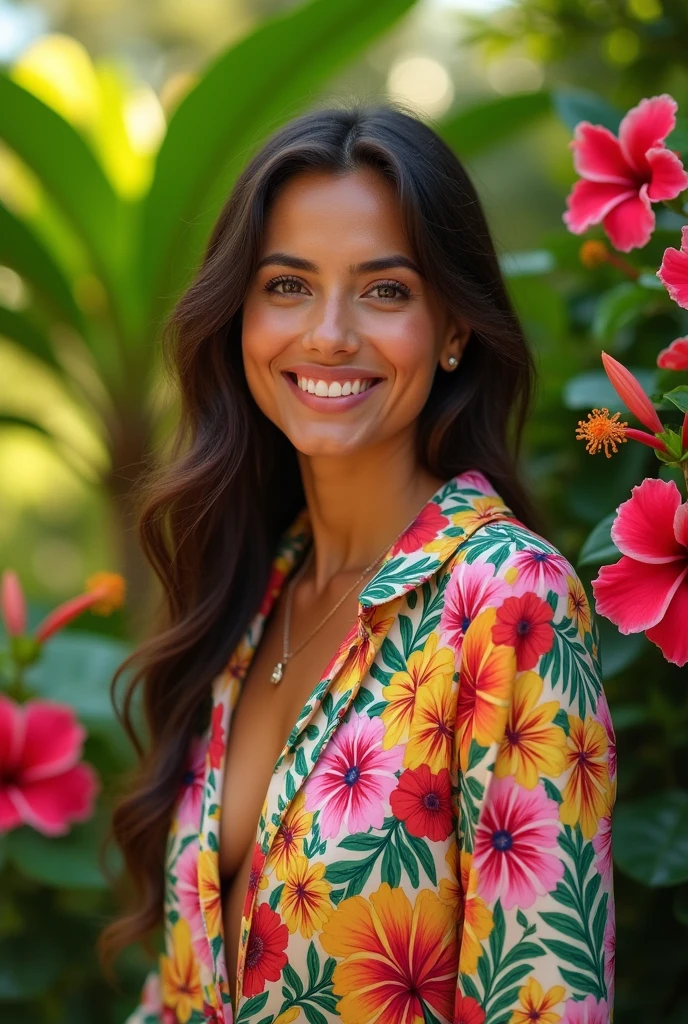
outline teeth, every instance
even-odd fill
[[[297,382],[300,389],[321,397],[335,397],[346,396],[350,394],[358,394],[370,388],[374,384],[371,378],[358,379],[343,382],[335,381],[329,383],[323,380],[303,377],[297,377]]]

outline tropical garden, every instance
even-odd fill
[[[169,102],[155,144],[135,151],[124,125],[132,84],[113,64],[77,51],[93,97],[88,113],[69,104],[49,61],[43,67],[17,56],[0,70],[0,803],[0,1018],[5,1022],[122,1022],[136,1003],[150,960],[145,950],[132,949],[119,961],[117,986],[104,979],[94,952],[97,933],[114,912],[120,880],[117,853],[104,843],[110,806],[135,759],[113,708],[109,685],[115,670],[143,633],[156,593],[136,540],[132,492],[149,460],[162,457],[175,410],[158,349],[163,321],[200,259],[210,228],[246,156],[279,124],[312,105],[340,97],[384,95],[385,67],[414,43],[419,4],[411,0],[314,0],[272,6],[199,66]],[[615,1021],[678,1024],[688,1020],[688,194],[688,10],[681,0],[516,0],[489,13],[464,15],[455,54],[441,56],[465,83],[467,67],[484,71],[482,91],[461,88],[432,122],[475,176],[497,238],[507,284],[535,351],[541,379],[524,451],[526,473],[550,521],[549,537],[574,564],[598,616],[600,661],[616,734],[619,791],[611,829],[618,952],[609,938],[601,965],[591,965],[575,931],[561,947],[573,971],[611,970],[616,958]],[[452,5],[437,4],[433,40],[453,25]],[[573,641],[561,657],[575,658]]]

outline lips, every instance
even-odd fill
[[[364,383],[364,388],[357,393],[352,390],[348,394],[333,395],[317,394],[312,391],[304,390],[299,386],[297,373],[293,371],[283,371],[282,375],[288,387],[303,404],[310,408],[320,412],[328,412],[343,411],[364,400],[377,389],[384,378],[360,377],[352,379]],[[348,376],[345,380],[351,381],[353,376]],[[325,383],[324,378],[316,378]]]

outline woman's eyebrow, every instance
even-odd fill
[[[416,273],[420,276],[424,276],[415,262],[402,254],[394,254],[387,256],[381,257],[348,266],[351,276],[403,267]],[[260,270],[263,266],[276,264],[312,273],[319,273],[320,268],[312,261],[283,252],[273,252],[262,258],[255,269]]]

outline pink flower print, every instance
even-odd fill
[[[596,1001],[593,995],[588,995],[583,1001],[568,1000],[565,1005],[565,1012],[559,1024],[609,1024],[610,1017],[608,1004],[606,1000]]]
[[[684,225],[681,230],[681,241],[679,250],[672,247],[666,247],[660,267],[656,275],[662,282],[673,300],[681,307],[688,308],[688,225]]]
[[[673,199],[688,187],[688,177],[678,156],[663,143],[675,126],[676,102],[668,93],[642,100],[626,114],[620,123],[618,139],[607,127],[583,121],[576,125],[573,140],[568,144],[573,149],[575,170],[581,177],[567,198],[568,211],[562,215],[564,222],[573,234],[581,234],[591,225],[600,223],[616,249],[625,252],[646,246],[655,227],[655,218],[651,203]]]
[[[439,624],[442,643],[452,647],[457,655],[457,668],[465,634],[472,619],[484,608],[498,606],[511,592],[510,586],[502,579],[494,575],[495,568],[492,564],[480,563],[469,563],[465,561],[457,564],[453,570],[445,591],[444,606]]]
[[[198,886],[198,861],[200,849],[198,840],[194,839],[185,846],[176,863],[173,872],[177,878],[176,894],[179,900],[179,911],[182,917],[186,919],[190,927],[192,944],[196,956],[212,970],[213,966],[210,947],[205,933]]]
[[[614,897],[610,896],[607,908],[607,918],[603,940],[604,974],[608,1003],[613,1006],[615,982],[615,953],[616,941],[615,910]]]
[[[675,371],[684,371],[688,370],[688,336],[675,339],[668,347],[661,350],[658,354],[656,364],[659,368],[667,369]]]
[[[305,804],[308,811],[320,810],[320,832],[323,837],[335,837],[344,826],[350,834],[381,827],[385,816],[385,806],[397,782],[395,774],[402,767],[403,747],[398,745],[386,751],[382,749],[384,725],[381,719],[354,712],[333,736],[305,786]]]
[[[461,488],[470,488],[476,490],[485,495],[495,497],[499,497],[493,485],[485,475],[478,470],[470,470],[460,474],[459,479]]]
[[[489,901],[500,898],[504,909],[531,907],[537,895],[543,895],[553,890],[564,873],[564,863],[556,855],[557,836],[560,830],[558,804],[547,796],[544,787],[538,786],[529,791],[517,784],[511,775],[501,779],[493,778],[490,784],[482,817],[476,832],[473,865],[479,872],[478,893]]]
[[[91,817],[100,784],[93,767],[80,761],[86,731],[76,720],[73,710],[68,706],[44,700],[34,700],[22,705],[0,694],[0,834],[25,824],[47,836],[63,835],[69,831],[71,823],[83,821]]]
[[[609,887],[612,883],[613,864],[612,857],[612,837],[611,816],[604,816],[599,819],[598,829],[592,840],[593,846],[596,854],[595,865],[598,872],[601,876],[605,886]]]
[[[611,538],[623,555],[617,563],[602,566],[592,584],[597,611],[616,624],[622,634],[645,631],[648,639],[660,648],[666,660],[680,667],[688,663],[688,630],[684,627],[688,617],[688,502],[681,502],[681,495],[674,481],[647,478],[632,488],[631,498],[619,505],[611,530]]]
[[[203,792],[205,781],[205,763],[206,745],[202,737],[193,737],[186,770],[182,780],[183,789],[178,810],[179,825],[191,825],[196,828],[200,828],[200,823]]]
[[[518,596],[527,591],[541,593],[553,590],[557,593],[566,593],[568,588],[566,576],[572,572],[572,568],[564,556],[558,553],[542,551],[534,548],[526,548],[513,554],[509,564],[518,570],[518,574],[514,582],[512,592],[514,596]]]

